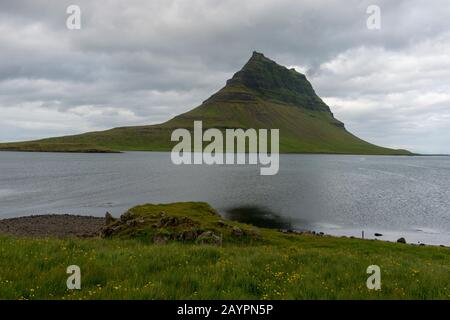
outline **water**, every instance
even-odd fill
[[[49,213],[65,213],[102,216],[107,211],[118,216],[132,206],[145,203],[162,203],[180,201],[207,201],[225,217],[266,227],[320,231],[328,234],[360,236],[363,229],[367,238],[373,238],[375,232],[382,233],[382,240],[395,240],[403,235],[408,242],[450,245],[450,157],[403,157],[324,155],[280,155],[280,172],[274,176],[260,176],[258,166],[238,165],[221,166],[191,165],[174,166],[171,162],[169,153],[131,152],[120,154],[85,154],[0,152],[0,218]]]

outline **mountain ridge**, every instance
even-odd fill
[[[205,100],[200,106],[177,116],[161,124],[113,128],[108,130],[25,142],[0,144],[0,150],[82,152],[95,152],[98,148],[99,152],[118,151],[170,151],[175,143],[170,141],[170,136],[173,129],[180,128],[192,129],[194,120],[202,120],[204,129],[215,128],[223,130],[231,128],[280,129],[280,153],[326,153],[349,154],[377,154],[410,155],[410,151],[384,148],[369,143],[355,136],[346,130],[344,124],[335,118],[329,107],[315,92],[311,84],[304,75],[293,69],[289,69],[266,57],[261,53],[254,51],[247,63],[226,82],[225,86]]]
[[[331,112],[329,107],[316,94],[312,86],[304,74],[299,73],[294,69],[288,69],[267,58],[261,53],[254,51],[250,59],[241,70],[235,73],[232,78],[227,81],[226,86],[238,86],[242,85],[258,92],[263,98],[278,102],[296,105],[300,104],[304,107],[315,110]]]

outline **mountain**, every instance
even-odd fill
[[[315,92],[312,86],[305,76],[292,69],[288,69],[267,58],[262,53],[254,52],[249,61],[218,91],[196,108],[161,124],[153,125],[116,128],[104,131],[18,143],[0,144],[0,149],[5,150],[34,151],[100,152],[137,150],[146,151],[169,151],[175,143],[170,141],[172,130],[179,128],[192,129],[194,120],[203,120],[203,129],[212,128],[226,129],[231,128],[280,129],[280,152],[311,153],[374,154],[411,154],[407,151],[390,149],[377,146],[360,139],[347,131],[343,123],[336,119],[329,108]]]

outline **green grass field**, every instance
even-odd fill
[[[205,204],[189,203],[162,206],[142,206],[132,209],[121,220],[110,225],[115,231],[106,238],[78,239],[39,239],[0,237],[0,299],[6,299],[450,299],[450,249],[441,247],[423,247],[372,240],[363,240],[322,236],[287,234],[222,220]],[[154,244],[155,235],[166,235],[168,240],[177,238],[187,227],[191,230],[209,230],[222,235],[223,245],[208,245],[193,241],[170,240],[163,244]],[[70,265],[78,265],[81,269],[81,290],[67,290],[66,285],[66,268]],[[369,276],[366,272],[368,265],[378,265],[381,269],[381,291],[367,290],[366,281]],[[174,219],[168,217],[176,217],[180,223],[163,224]],[[237,228],[243,232],[238,236],[232,232]],[[158,217],[162,209],[164,213],[164,219]],[[133,226],[127,230],[126,225]]]

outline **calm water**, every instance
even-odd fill
[[[101,216],[108,211],[118,216],[128,208],[141,203],[161,203],[179,201],[207,201],[226,217],[262,226],[322,231],[330,234],[360,236],[363,229],[368,238],[376,232],[383,233],[381,239],[394,240],[403,235],[409,242],[419,242],[450,245],[450,157],[389,157],[321,155],[281,155],[279,173],[275,176],[260,176],[258,166],[221,166],[191,165],[175,166],[170,162],[170,153],[77,154],[24,153],[0,152],[0,218],[47,213],[65,213]]]

